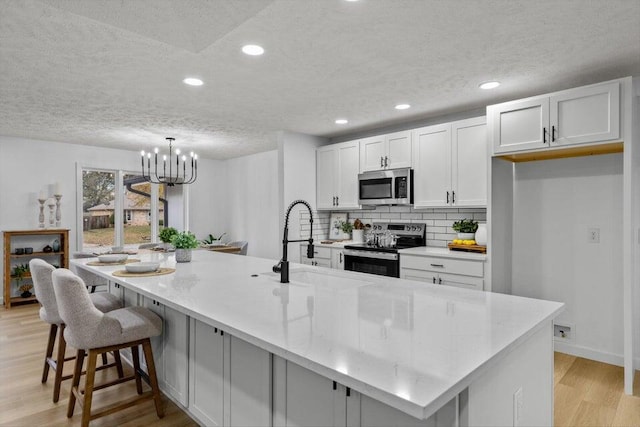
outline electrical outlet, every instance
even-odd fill
[[[558,324],[554,323],[554,332],[553,330],[554,340],[556,341],[573,342],[574,334],[574,330],[575,328],[573,324],[568,324],[566,323],[562,324]]]
[[[514,392],[513,399],[513,426],[516,427],[521,426],[523,407],[523,391],[521,386]]]
[[[600,229],[598,228],[589,228],[588,231],[587,241],[590,243],[599,243],[600,241]]]

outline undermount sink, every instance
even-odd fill
[[[290,282],[300,285],[318,285],[326,287],[335,287],[339,288],[356,287],[371,285],[370,281],[349,278],[308,270],[301,269],[303,270],[290,270],[289,277]],[[275,280],[279,282],[281,275],[270,272],[268,273],[263,273],[264,276],[270,276]]]

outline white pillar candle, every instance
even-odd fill
[[[60,189],[60,184],[61,183],[57,182],[55,184],[55,189],[54,194],[59,194],[57,195],[61,194]]]
[[[40,190],[39,194],[38,199],[41,200],[45,199],[44,191],[42,190]]]

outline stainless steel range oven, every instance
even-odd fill
[[[400,266],[398,250],[400,249],[421,246],[425,245],[426,224],[382,223],[374,223],[367,242],[362,244],[346,245],[344,251],[344,268],[347,270],[400,278]]]

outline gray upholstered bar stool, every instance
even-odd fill
[[[41,259],[36,258],[29,261],[29,267],[33,280],[36,296],[41,305],[39,314],[41,319],[50,324],[50,330],[44,364],[42,382],[46,384],[50,367],[55,371],[53,402],[58,402],[60,393],[61,382],[72,377],[71,375],[63,375],[64,362],[74,358],[65,358],[66,346],[64,335],[65,325],[59,314],[58,306],[53,288],[52,273],[56,268]],[[116,296],[106,293],[97,293],[90,296],[91,303],[100,311],[106,312],[123,307],[122,303]],[[115,364],[106,364],[106,356],[103,360],[103,365],[99,369],[116,366],[120,377],[124,376],[119,353],[114,353]],[[52,357],[58,329],[59,330],[57,355],[55,359]]]
[[[82,409],[82,426],[88,426],[90,420],[101,417],[146,401],[153,399],[158,417],[164,416],[151,345],[150,337],[157,336],[162,332],[162,319],[145,307],[129,307],[103,313],[94,307],[82,280],[67,269],[58,269],[52,273],[53,285],[61,317],[66,324],[65,337],[68,343],[78,349],[76,358],[67,416],[72,417],[77,399]],[[94,385],[97,355],[110,351],[117,351],[126,348],[131,348],[134,370],[133,375],[98,385]],[[139,396],[135,399],[126,400],[118,405],[111,405],[92,414],[91,409],[93,392],[114,385],[134,379],[136,383],[136,389]],[[139,362],[139,344],[143,347],[151,390],[143,393]],[[85,354],[88,350],[84,392],[79,389],[80,378]]]

